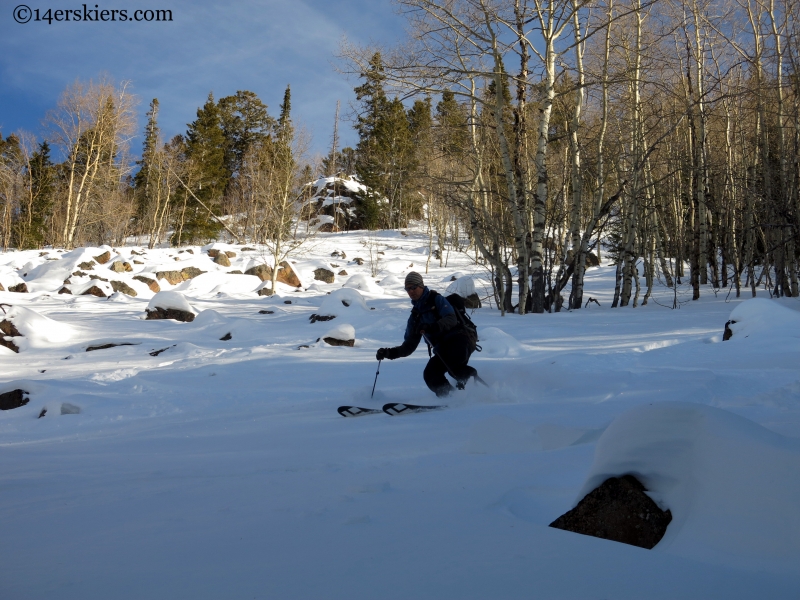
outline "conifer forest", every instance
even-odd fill
[[[253,91],[197,99],[199,108],[184,132],[166,139],[159,125],[159,100],[136,98],[129,83],[104,75],[70,84],[44,116],[40,133],[0,131],[0,244],[4,250],[124,243],[134,236],[151,247],[223,240],[290,248],[297,237],[314,235],[305,206],[319,177],[354,176],[368,189],[358,206],[359,222],[369,229],[404,229],[414,222],[428,231],[434,260],[444,260],[448,252],[465,252],[491,272],[496,304],[503,312],[540,313],[585,307],[583,284],[586,269],[604,259],[616,265],[615,307],[647,305],[655,283],[688,286],[692,300],[710,288],[727,295],[797,296],[800,213],[800,3],[785,0],[397,0],[409,35],[396,47],[342,45],[333,62],[353,83],[355,100],[337,110],[329,131],[313,131],[315,138],[330,140],[328,153],[312,156],[308,134],[293,119],[289,84],[277,109],[266,106]],[[340,131],[354,126],[358,144],[341,148]],[[144,123],[136,123],[141,102],[149,104]]]

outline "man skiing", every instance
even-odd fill
[[[404,287],[412,302],[413,307],[407,323],[403,343],[399,346],[391,348],[380,348],[375,356],[379,361],[385,358],[391,360],[408,356],[416,350],[421,339],[425,339],[431,357],[424,370],[423,377],[428,387],[439,397],[446,397],[453,391],[453,387],[444,375],[449,372],[456,381],[459,389],[463,388],[470,376],[477,376],[477,371],[467,364],[471,354],[475,349],[475,342],[471,340],[465,328],[460,324],[454,309],[446,298],[425,286],[421,275],[416,272],[410,272],[405,279]]]

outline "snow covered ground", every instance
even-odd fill
[[[422,347],[410,358],[383,362],[374,399],[370,400],[378,347],[400,344],[410,304],[401,286],[405,272],[424,269],[428,242],[422,235],[381,232],[373,238],[383,252],[376,277],[351,259],[368,257],[362,234],[321,234],[307,254],[293,259],[304,290],[280,285],[272,297],[259,297],[259,278],[227,273],[264,262],[260,252],[218,244],[212,248],[236,252],[229,267],[218,266],[200,249],[91,248],[66,253],[29,251],[0,254],[0,283],[6,288],[24,281],[31,293],[0,292],[0,301],[19,330],[17,354],[0,346],[0,393],[19,388],[31,393],[28,405],[0,414],[0,599],[236,599],[765,598],[797,598],[800,592],[800,304],[796,299],[737,300],[704,288],[702,300],[691,303],[685,286],[678,311],[658,305],[610,310],[614,267],[589,269],[585,293],[601,303],[577,312],[503,317],[490,307],[474,311],[483,349],[472,361],[491,388],[469,387],[454,397],[449,410],[408,416],[341,418],[334,409],[344,403],[376,408],[389,401],[423,403],[435,400],[421,379],[427,355]],[[674,517],[661,544],[650,551],[547,527],[606,476],[635,473]],[[143,319],[154,293],[137,277],[191,266],[207,272],[173,286],[160,279],[161,290],[179,293],[196,316],[192,323]],[[472,276],[479,295],[488,295],[487,274],[462,255],[450,254],[448,268],[433,262],[425,283],[444,292],[453,274]],[[107,298],[77,295],[89,285],[88,273],[130,285],[137,297],[116,293]],[[56,293],[73,271],[107,249],[112,261],[70,279],[74,295]],[[355,331],[355,347],[335,347],[315,340],[346,324]],[[314,270],[323,267],[339,273],[332,285],[314,280]],[[654,299],[671,306],[671,290],[659,287]],[[733,339],[722,342],[724,324],[733,318]],[[311,314],[335,315],[335,320],[310,323]],[[130,271],[109,269],[116,260],[130,263]],[[80,414],[61,414],[64,403],[80,408]],[[130,344],[87,352],[87,346]]]

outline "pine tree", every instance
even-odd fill
[[[197,185],[192,191],[208,208],[204,207],[196,201],[188,200],[182,230],[182,240],[173,239],[173,243],[177,244],[196,241],[210,241],[216,238],[222,226],[212,217],[212,212],[219,215],[222,197],[231,175],[225,166],[226,140],[222,127],[219,108],[210,92],[205,105],[197,111],[197,119],[188,126],[186,138],[187,150],[187,158],[191,161]]]
[[[20,218],[28,223],[25,234],[20,240],[20,248],[35,248],[42,247],[47,241],[47,222],[52,216],[57,175],[55,166],[52,162],[50,155],[50,147],[46,140],[39,144],[37,151],[32,154],[30,165],[30,181],[31,189],[30,194],[31,202],[29,206],[22,205]]]
[[[239,172],[246,153],[253,146],[264,142],[269,136],[275,124],[274,119],[268,115],[267,107],[253,91],[238,91],[235,95],[221,98],[218,103],[219,112],[222,130],[226,141],[225,150],[225,166],[228,172],[235,175]]]
[[[157,122],[159,105],[158,99],[153,99],[150,104],[150,109],[146,114],[147,120],[141,160],[136,163],[140,167],[134,178],[134,187],[136,192],[137,206],[137,218],[141,220],[145,215],[151,202],[151,179],[159,175],[153,173],[155,160],[159,142],[159,127]]]

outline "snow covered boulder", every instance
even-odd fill
[[[172,319],[184,322],[192,322],[195,318],[195,313],[184,296],[181,293],[172,291],[163,291],[156,294],[150,301],[146,310],[146,319],[150,320],[155,319]]]
[[[470,309],[481,308],[481,303],[479,297],[476,292],[474,281],[471,276],[461,276],[452,281],[446,290],[446,295],[456,293],[464,299],[465,308]]]
[[[773,338],[800,337],[800,312],[793,310],[782,305],[778,301],[762,298],[754,298],[739,304],[730,314],[730,320],[726,323],[723,340],[742,340],[746,338]]]
[[[343,285],[344,288],[351,288],[375,294],[383,294],[384,290],[371,279],[367,275],[359,274],[350,277]]]
[[[569,511],[551,523],[550,527],[623,543],[648,549],[652,549],[663,537],[672,518],[671,512],[662,510],[646,493],[644,486],[632,474],[609,478],[582,499],[575,508]]]
[[[32,310],[19,306],[13,306],[3,305],[4,314],[0,311],[0,344],[16,352],[30,348],[46,347],[66,341],[75,335],[75,329],[71,326],[48,318]]]
[[[324,299],[318,310],[310,316],[311,323],[318,321],[327,321],[339,316],[346,315],[352,315],[359,312],[367,312],[368,310],[366,303],[363,297],[357,290],[349,288],[343,288],[334,291]]]
[[[348,324],[342,324],[326,332],[321,338],[323,341],[329,345],[336,346],[344,346],[353,347],[355,343],[355,330],[353,326]]]
[[[620,415],[605,431],[597,442],[594,461],[578,498],[582,498],[609,478],[632,475],[644,485],[648,495],[663,509],[669,508],[673,519],[657,549],[693,560],[751,569],[795,569],[800,562],[800,522],[797,511],[800,501],[800,440],[785,437],[728,411],[688,402],[657,402],[636,407]]]

